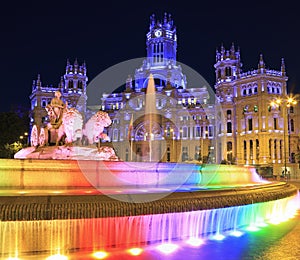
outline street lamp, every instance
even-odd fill
[[[280,107],[280,105],[283,105],[284,109],[283,111],[284,125],[284,140],[283,138],[284,146],[284,176],[286,176],[287,172],[287,158],[286,153],[287,155],[286,146],[286,133],[288,136],[288,160],[290,163],[290,110],[291,106],[298,104],[295,98],[291,96],[287,96],[286,98],[282,99],[279,98],[272,101],[271,104],[272,107]],[[285,118],[287,118],[287,123],[285,119]],[[287,117],[285,116],[286,114],[287,116]],[[287,131],[286,129],[287,126]]]

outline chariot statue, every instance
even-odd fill
[[[75,143],[81,145],[85,144],[90,146],[96,143],[98,148],[98,151],[104,159],[115,156],[113,149],[109,147],[100,147],[99,145],[101,138],[102,140],[111,141],[108,135],[104,133],[104,128],[109,126],[112,122],[107,112],[103,111],[98,111],[88,120],[83,127],[83,118],[80,112],[74,108],[68,108],[68,104],[63,102],[61,99],[61,93],[56,90],[55,96],[45,108],[49,118],[49,122],[46,127],[39,128],[35,125],[33,126],[31,134],[31,146],[37,147],[47,145],[49,142],[49,138],[57,147],[61,142],[65,145],[71,145]]]

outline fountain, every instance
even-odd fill
[[[190,164],[117,162],[105,161],[91,161],[57,160],[54,165],[49,165],[49,160],[28,160],[16,159],[14,160],[1,160],[1,221],[0,225],[1,235],[1,257],[12,257],[41,252],[51,254],[61,253],[66,254],[74,251],[87,250],[106,250],[110,248],[140,246],[146,243],[165,243],[173,240],[196,239],[202,238],[210,234],[216,236],[245,227],[253,228],[264,223],[286,219],[297,211],[297,191],[294,186],[281,182],[268,182],[259,178],[254,168],[220,165],[205,166]],[[86,178],[85,170],[91,173],[90,178]]]
[[[262,224],[289,219],[299,208],[299,198],[296,187],[284,182],[271,182],[260,178],[253,167],[229,165],[204,165],[188,163],[160,163],[151,154],[156,151],[150,135],[149,144],[150,153],[147,162],[128,162],[117,160],[106,160],[84,147],[59,148],[69,155],[57,157],[58,147],[47,147],[22,151],[12,160],[0,159],[0,190],[1,194],[0,211],[1,257],[17,257],[35,254],[64,255],[85,250],[93,252],[109,250],[115,248],[135,248],[154,243],[171,245],[172,241],[180,240],[197,241],[207,236],[213,236],[218,240],[228,232],[236,232],[243,228],[255,229]],[[149,133],[151,133],[153,117],[156,113],[147,105],[147,112],[145,117],[149,122]],[[151,93],[147,102],[156,103]],[[154,87],[153,77],[149,78],[149,86]]]
[[[154,124],[153,124],[157,119],[156,100],[154,79],[152,74],[150,74],[146,91],[145,106],[145,114],[144,118],[147,123],[146,132],[147,130],[146,137],[146,141],[143,146],[144,146],[143,150],[149,150],[148,156],[147,160],[151,162],[152,161],[158,161],[158,159],[153,157],[155,154],[156,147],[154,146],[153,145],[154,137],[153,130]]]

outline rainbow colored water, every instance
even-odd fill
[[[200,246],[206,239],[222,240],[228,236],[241,236],[244,232],[255,231],[269,224],[278,224],[293,218],[299,208],[299,195],[278,200],[235,207],[198,211],[126,217],[89,219],[29,221],[1,222],[0,227],[2,256],[12,259],[18,257],[22,258],[22,254],[27,254],[31,252],[46,252],[57,257],[52,259],[64,259],[59,257],[65,255],[80,248],[79,252],[84,251],[98,252],[93,259],[104,259],[106,254],[119,248],[121,250],[130,250],[129,254],[140,254],[146,244],[156,245],[158,251],[164,254],[170,254],[177,250],[176,242],[183,241],[193,246]]]

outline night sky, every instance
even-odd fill
[[[177,60],[191,67],[199,73],[213,86],[214,82],[214,73],[215,51],[223,43],[226,49],[230,48],[232,42],[240,48],[243,71],[257,68],[260,53],[262,53],[268,69],[280,70],[281,58],[285,59],[287,74],[289,78],[288,89],[292,92],[300,92],[300,18],[296,4],[289,4],[289,1],[282,1],[279,5],[274,1],[262,1],[256,3],[252,1],[198,1],[197,6],[191,1],[102,1],[66,1],[59,3],[48,1],[33,2],[29,1],[12,2],[12,5],[1,6],[1,68],[1,95],[0,112],[9,111],[13,105],[21,105],[29,107],[29,96],[31,92],[32,81],[40,74],[43,85],[57,84],[64,73],[67,57],[72,63],[76,57],[80,63],[86,61],[89,82],[102,71],[120,62],[130,59],[142,57],[146,55],[145,41],[149,26],[149,16],[154,13],[157,18],[162,18],[164,12],[171,13],[177,28],[178,45],[177,50]]]

